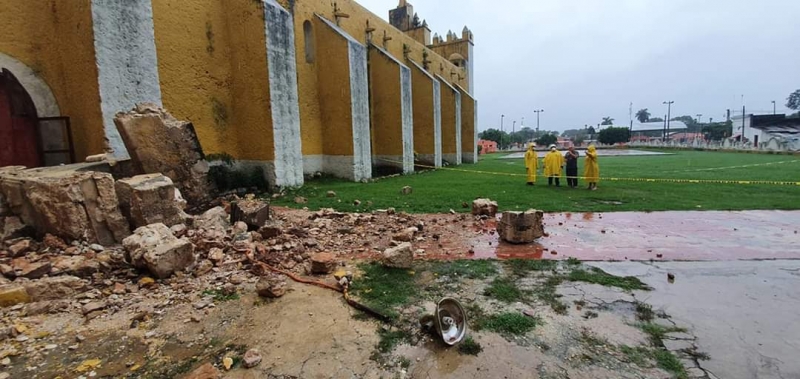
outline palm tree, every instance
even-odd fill
[[[614,119],[610,117],[603,117],[603,121],[602,121],[601,125],[613,125]]]
[[[642,123],[649,121],[651,115],[647,108],[643,108],[645,109],[640,109],[636,114],[636,118]]]

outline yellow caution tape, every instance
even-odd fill
[[[729,180],[707,179],[682,179],[660,178],[626,178],[608,177],[592,178],[581,176],[574,177],[583,180],[622,181],[645,182],[687,183],[696,184],[731,184],[754,185],[777,185],[800,186],[800,181],[780,181],[758,180]],[[415,166],[438,170],[442,170],[478,174],[519,177],[527,177],[527,174],[506,173],[486,171],[461,169],[448,167],[438,167],[414,163]],[[377,159],[387,162],[399,164],[404,162],[381,158]]]

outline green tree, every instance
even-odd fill
[[[645,109],[640,109],[636,114],[636,119],[640,121],[638,122],[644,123],[649,121],[651,115],[647,108],[643,108]]]
[[[726,122],[714,123],[707,124],[702,127],[702,132],[707,140],[713,140],[718,141],[731,136],[732,134],[732,124],[731,120]]]
[[[557,142],[557,138],[555,135],[551,134],[544,134],[535,141],[537,145],[544,146],[548,146]]]
[[[789,108],[795,110],[800,110],[800,88],[789,95],[786,105]]]
[[[649,122],[663,122],[664,120],[663,118],[657,117],[655,118],[653,118],[649,119]]]
[[[479,134],[479,138],[496,142],[498,143],[498,147],[501,143],[501,141],[508,143],[509,141],[508,135],[506,132],[496,129],[490,128]]]
[[[608,128],[601,130],[598,136],[598,141],[604,144],[613,144],[625,142],[629,142],[629,135],[630,137],[629,129],[624,127],[608,127]]]
[[[614,119],[610,117],[603,117],[603,122],[602,120],[601,125],[613,125]]]
[[[587,129],[587,132],[590,137],[590,139],[592,139],[596,133],[596,131],[594,127],[593,126],[589,126]]]

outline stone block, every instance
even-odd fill
[[[175,272],[183,270],[194,263],[194,246],[185,238],[177,239],[167,226],[159,223],[137,228],[133,235],[124,239],[123,246],[126,251],[128,261],[135,267],[148,269],[152,274],[159,278],[167,278]]]
[[[497,225],[497,231],[501,239],[507,242],[517,244],[531,243],[544,235],[544,229],[542,221],[544,212],[532,209],[525,212],[509,211],[503,212],[501,220]]]
[[[254,199],[247,200],[241,200],[231,204],[231,222],[244,222],[248,226],[250,230],[257,230],[266,224],[266,223],[270,218],[270,210],[269,203]]]
[[[7,285],[0,287],[0,307],[6,307],[11,306],[22,303],[26,303],[31,302],[31,298],[23,286],[15,285]]]
[[[13,216],[9,216],[7,217],[0,217],[0,242],[2,242],[13,239],[30,236],[34,234],[35,230],[21,221],[19,217]]]
[[[83,240],[104,245],[117,244],[130,234],[128,223],[119,210],[112,174],[90,171],[81,171],[82,165],[67,165],[26,170],[8,171],[0,171],[0,189],[13,213],[25,224],[30,226],[42,235],[49,233],[70,240]],[[9,229],[7,224],[3,229]]]
[[[329,253],[316,253],[311,258],[311,272],[315,274],[328,274],[332,272],[335,268],[337,266],[337,262],[334,255]]]
[[[411,268],[413,263],[413,252],[411,243],[403,243],[395,247],[387,249],[383,252],[382,259],[382,264],[387,267],[398,268]]]
[[[259,296],[270,298],[277,298],[282,296],[286,293],[287,287],[287,280],[281,275],[269,273],[267,275],[260,278],[256,285],[256,291]]]
[[[184,223],[187,217],[183,210],[187,204],[170,178],[161,174],[145,174],[117,181],[115,186],[121,212],[130,222],[133,228],[136,228],[156,223],[162,223],[170,227],[176,225]]]
[[[188,202],[189,206],[193,209],[210,201],[216,192],[208,177],[209,168],[193,126],[190,122],[177,120],[167,112],[152,104],[139,104],[130,112],[117,114],[114,121],[116,126],[131,157],[132,162],[138,173],[145,174],[161,173],[172,179]]]
[[[24,285],[25,289],[33,301],[53,300],[57,300],[69,297],[81,292],[87,289],[86,284],[79,278],[72,276],[60,276],[56,277],[51,277],[29,282]]]
[[[477,199],[472,202],[472,215],[485,215],[493,218],[496,214],[498,209],[498,203],[489,199],[483,198],[481,199]]]

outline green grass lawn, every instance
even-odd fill
[[[508,210],[536,208],[549,212],[562,211],[646,211],[681,210],[800,209],[800,186],[721,184],[703,183],[699,184],[619,181],[601,181],[597,191],[587,191],[581,181],[581,189],[574,190],[564,187],[566,182],[562,176],[562,188],[549,188],[545,178],[540,175],[536,187],[525,186],[525,177],[458,171],[444,169],[381,179],[365,184],[329,178],[308,181],[303,188],[291,191],[285,196],[275,200],[274,204],[315,209],[330,207],[342,211],[368,211],[393,207],[399,211],[418,213],[448,212],[449,208],[459,212],[466,211],[461,204],[479,197],[487,197],[497,201],[501,209]],[[800,156],[690,151],[678,151],[674,155],[599,157],[601,177],[740,180],[800,181]],[[525,174],[523,159],[499,159],[504,153],[482,156],[478,164],[469,164],[453,167],[459,170]],[[766,163],[792,161],[787,163],[706,171],[697,171],[702,169]],[[294,204],[294,196],[302,196],[308,199],[308,204]],[[403,195],[399,192],[403,186],[412,186],[413,194]],[[325,197],[329,189],[338,193],[336,198]],[[583,173],[583,158],[580,159],[579,175]],[[353,205],[354,200],[360,200],[360,206]]]

